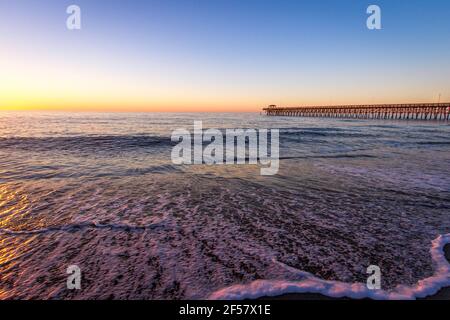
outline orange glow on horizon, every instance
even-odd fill
[[[360,104],[366,104],[371,103],[375,104],[392,103],[427,103],[435,101],[428,99],[381,99],[366,101],[368,100],[353,98],[331,100],[333,101],[316,100],[298,101],[300,102],[268,100],[252,102],[253,101],[232,101],[232,100],[220,102],[196,101],[179,102],[173,101],[142,101],[124,98],[113,101],[103,101],[99,99],[91,98],[69,100],[63,97],[59,98],[56,97],[52,99],[8,99],[0,98],[0,111],[28,111],[33,112],[37,111],[62,112],[172,112],[176,113],[191,112],[261,112],[263,108],[270,104],[286,107],[313,106]]]

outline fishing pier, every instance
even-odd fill
[[[413,104],[379,104],[357,105],[314,106],[296,107],[278,107],[274,104],[262,109],[269,116],[281,116],[304,117],[338,118],[355,119],[379,119],[402,120],[435,120],[448,121],[450,113],[450,103],[417,103]]]

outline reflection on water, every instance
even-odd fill
[[[4,185],[0,187],[0,228],[13,230],[18,226],[14,223],[15,221],[26,220],[27,215],[30,214],[31,210],[27,195],[25,194],[21,194],[20,190],[13,190],[8,186]]]
[[[0,186],[0,226],[1,230],[14,230],[14,220],[18,219],[30,213],[29,203],[26,195],[20,194],[20,190],[11,190],[11,188],[7,186]],[[31,238],[18,241],[9,237],[5,236],[5,234],[0,234],[0,267],[3,272],[0,277],[2,283],[6,284],[10,280],[8,270],[14,268],[14,261],[21,258],[27,251],[28,245],[32,240]],[[7,294],[7,288],[2,286],[0,289],[0,299],[4,298]]]

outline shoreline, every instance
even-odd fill
[[[261,297],[256,300],[353,300],[353,299],[346,297],[339,298],[335,298],[320,294],[314,293],[288,293],[273,297],[267,296]],[[436,293],[432,295],[428,296],[424,298],[419,298],[416,300],[450,300],[450,287],[446,287],[441,289]],[[444,253],[447,260],[450,264],[450,244],[446,244],[444,247]]]

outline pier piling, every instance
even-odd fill
[[[286,107],[279,107],[271,105],[263,109],[268,116],[284,116],[307,117],[345,118],[356,119],[383,119],[406,120],[425,120],[446,121],[450,121],[450,103],[417,103],[413,104],[383,104],[361,105],[347,105],[325,106]]]

